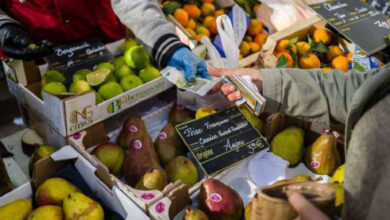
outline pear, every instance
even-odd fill
[[[305,163],[308,168],[313,172],[320,175],[331,175],[341,164],[341,160],[339,152],[338,153],[336,138],[331,134],[324,133],[306,150],[305,159]]]
[[[45,220],[43,219],[52,220],[63,220],[63,214],[62,207],[58,206],[50,205],[45,205],[47,206],[42,206],[36,209],[32,212],[30,214],[27,219],[28,220]]]
[[[57,205],[62,206],[63,201],[70,193],[75,192],[79,192],[80,190],[75,186],[66,180],[61,178],[56,177],[54,178],[50,178],[43,182],[38,188],[35,194],[36,199],[38,206],[51,205]]]
[[[143,130],[140,130],[131,142],[128,147],[128,153],[126,157],[125,162],[123,169],[124,176],[126,180],[130,185],[134,186],[141,178],[145,173],[151,169],[156,168],[160,168],[159,160],[154,147],[153,142],[151,138],[147,132]]]
[[[137,118],[127,118],[123,124],[122,130],[119,136],[118,135],[117,144],[120,146],[125,149],[127,149],[130,143],[139,132],[146,132],[146,129],[144,123],[141,119]]]
[[[103,220],[104,218],[104,212],[100,204],[90,198],[79,192],[74,192],[70,194],[64,199],[63,206],[64,215],[66,220],[76,220],[80,219],[85,220]]]
[[[344,203],[344,188],[342,184],[334,183],[328,185],[334,189],[336,193],[335,206],[338,209],[342,208],[341,207]]]
[[[160,161],[162,165],[163,166],[167,165],[171,160],[180,155],[184,153],[184,147],[179,136],[177,134],[172,124],[168,123],[160,132],[160,133],[155,142],[156,151],[159,157]]]
[[[3,220],[25,220],[32,210],[32,200],[30,199],[20,199],[11,202],[2,206],[0,206],[0,219]]]
[[[158,190],[162,191],[167,184],[168,184],[168,180],[166,172],[163,169],[159,168],[155,168],[145,173],[142,177],[138,182],[135,188],[137,189],[144,190]]]
[[[253,205],[252,201],[250,202],[249,202],[247,206],[245,208],[245,215],[244,213],[245,217],[245,220],[251,220],[252,211],[252,207]]]
[[[108,142],[98,145],[92,152],[92,154],[109,169],[109,171],[118,177],[121,175],[122,167],[124,162],[125,154],[124,150],[119,146],[113,143]]]
[[[240,220],[243,216],[243,202],[241,198],[237,192],[233,189],[219,181],[214,179],[206,179],[203,183],[200,189],[200,207],[207,215],[210,219],[217,220]]]
[[[261,133],[265,132],[264,131],[264,122],[258,117],[254,114],[246,107],[241,107],[240,109],[243,114],[246,118],[254,127],[257,130]]]
[[[330,181],[332,183],[338,183],[343,184],[344,182],[345,171],[345,167],[346,165],[344,164],[342,165],[341,166],[337,168]]]
[[[289,162],[291,167],[299,163],[303,155],[304,151],[303,147],[304,145],[304,132],[301,128],[295,127],[289,127],[284,130],[275,136],[271,142],[271,149],[274,154]]]
[[[202,211],[199,209],[188,207],[187,207],[185,212],[185,216],[184,216],[183,220],[209,220],[208,216]]]
[[[190,110],[187,109],[182,106],[178,105],[175,105],[171,111],[169,115],[168,122],[175,126],[194,119],[195,115],[195,113]]]
[[[34,152],[30,158],[29,165],[29,173],[31,177],[34,165],[37,161],[46,157],[50,156],[50,155],[58,150],[58,148],[52,145],[48,144],[45,144],[41,145],[37,148],[36,148]]]
[[[169,162],[169,164],[165,167],[165,171],[166,171],[168,176],[169,182],[175,182],[179,180],[180,180],[189,187],[193,186],[193,185],[199,181],[199,177],[198,172],[195,166],[192,162],[191,160],[186,157],[182,156],[178,156]]]
[[[287,182],[292,181],[300,182],[311,181],[311,178],[309,176],[305,175],[299,175],[292,178],[288,179],[285,179],[279,180],[273,183],[272,185],[283,183]]]

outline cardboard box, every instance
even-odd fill
[[[17,199],[30,198],[33,196],[33,189],[40,185],[45,180],[52,177],[59,170],[71,162],[81,175],[91,190],[95,192],[97,197],[102,201],[104,201],[105,206],[121,215],[125,219],[149,219],[147,215],[133,202],[125,195],[121,189],[111,182],[101,178],[96,168],[80,154],[70,146],[65,146],[49,157],[41,160],[36,163],[34,168],[33,177],[31,182],[26,183],[1,197],[0,198],[0,206],[1,206]]]
[[[17,99],[19,103],[27,109],[35,112],[55,130],[64,137],[74,134],[108,118],[133,106],[162,92],[174,86],[169,81],[162,77],[146,83],[141,86],[123,93],[113,98],[96,105],[95,100],[95,92],[91,91],[86,93],[75,96],[66,95],[61,97],[44,92],[42,101],[40,98],[41,85],[40,78],[45,72],[47,65],[39,66],[40,72],[40,76],[36,66],[22,61],[14,61],[6,66],[7,79],[8,86],[11,92]],[[124,41],[122,40],[106,45],[107,49],[114,55],[118,55],[120,44]],[[16,82],[9,77],[15,78]]]
[[[303,129],[305,132],[305,142],[304,146],[308,146],[314,142],[328,127],[318,124],[291,117],[280,113],[268,115],[266,120],[265,131],[264,133],[268,140],[272,140],[273,137],[284,129],[291,126],[296,126]],[[249,158],[241,162],[235,166],[211,178],[216,179],[235,189],[240,195],[243,200],[245,207],[253,197],[257,191],[257,187],[253,181],[249,178],[248,169],[249,163],[252,158]],[[181,192],[173,190],[168,193],[168,195],[157,202],[149,209],[150,217],[155,220],[172,219],[182,219],[184,215],[184,209],[186,205],[182,203]],[[196,206],[199,202],[200,184],[197,184],[197,188],[190,192],[191,203]],[[343,144],[342,133],[338,141],[338,147],[340,151],[343,149]],[[296,167],[291,169],[292,170],[301,168]],[[263,153],[259,153],[260,156]],[[322,181],[327,181],[326,179]]]

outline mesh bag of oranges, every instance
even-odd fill
[[[231,7],[225,8],[220,7],[212,0],[170,0],[165,2],[161,5],[163,10],[166,15],[172,15],[177,22],[184,28],[191,37],[199,41],[203,37],[207,37],[213,42],[218,34],[218,31],[216,23],[216,18],[222,15],[226,15],[231,12]],[[254,18],[249,22],[247,31],[244,40],[240,46],[240,59],[254,53],[260,51],[268,36],[264,30],[262,22]],[[250,16],[254,16],[259,7],[259,2],[252,0],[251,2],[239,1],[240,5]],[[253,7],[249,12],[248,11],[249,7]],[[257,4],[253,3],[257,2]]]
[[[325,28],[318,28],[302,38],[297,37],[290,39],[283,39],[278,42],[274,51],[277,61],[276,67],[281,68],[296,68],[309,69],[322,68],[324,72],[328,72],[334,69],[338,69],[346,73],[349,69],[352,57],[352,53],[344,50],[340,45],[340,39]]]

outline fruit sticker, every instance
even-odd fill
[[[167,134],[165,132],[161,132],[159,135],[159,137],[161,140],[165,140],[167,138]]]
[[[165,204],[161,202],[159,202],[156,206],[156,208],[155,208],[158,213],[160,213],[164,212],[165,208]]]
[[[135,140],[133,145],[136,150],[137,148],[137,150],[142,148],[142,142],[138,140]]]
[[[150,193],[143,193],[141,196],[142,199],[149,200],[155,198],[154,194]]]
[[[138,128],[135,126],[133,125],[129,127],[128,130],[133,133],[134,133],[138,131]]]
[[[218,203],[222,201],[222,198],[220,194],[216,193],[212,193],[210,196],[210,200],[215,203]]]
[[[311,167],[315,169],[320,167],[320,163],[316,161],[312,161],[310,164]]]

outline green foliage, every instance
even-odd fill
[[[279,68],[288,68],[288,61],[286,57],[284,56],[286,55],[283,55],[279,57],[277,61],[276,67]]]

